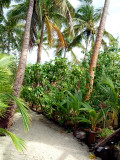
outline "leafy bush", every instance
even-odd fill
[[[95,84],[89,104],[84,101],[87,92],[87,88],[86,86],[89,81],[90,77],[88,69],[89,67],[88,62],[84,62],[84,70],[81,64],[77,65],[70,62],[68,62],[66,58],[55,58],[55,60],[48,62],[42,65],[37,64],[27,67],[25,75],[24,84],[21,96],[26,100],[30,106],[36,106],[43,111],[46,115],[62,124],[70,124],[76,126],[81,122],[91,126],[92,130],[96,131],[97,125],[101,122],[105,122],[101,123],[101,127],[105,127],[107,119],[111,113],[115,113],[115,109],[118,113],[119,107],[119,103],[120,101],[118,97],[119,93],[119,85],[117,77],[116,82],[114,81],[116,75],[112,74],[111,77],[113,77],[113,82],[107,75],[105,78],[105,74],[107,74],[107,70],[110,66],[106,64],[105,66],[101,65],[96,70]],[[105,57],[104,52],[100,52],[100,63],[104,63],[106,57],[108,61],[113,61],[108,54]],[[118,63],[114,63],[115,69],[118,65]],[[113,57],[116,61],[116,56],[113,56],[113,52],[111,54]],[[103,108],[102,104],[105,106]],[[118,60],[119,62],[119,55]],[[110,76],[110,72],[109,73]]]
[[[26,69],[25,77],[24,82],[24,86],[22,92],[22,97],[24,97],[26,101],[30,103],[39,105],[39,100],[43,95],[51,93],[51,92],[54,93],[54,91],[59,90],[59,92],[65,91],[66,90],[72,92],[70,93],[75,93],[76,88],[78,87],[78,83],[80,83],[82,93],[83,93],[84,96],[86,92],[86,79],[84,75],[85,74],[82,70],[80,65],[75,65],[69,62],[68,62],[66,58],[57,58],[53,61],[48,62],[43,65],[37,64],[30,66]]]
[[[114,131],[114,130],[108,128],[104,128],[101,132],[99,132],[98,136],[101,138],[105,138],[112,134]]]

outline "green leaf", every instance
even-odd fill
[[[79,117],[79,122],[83,122],[86,123],[91,124],[91,121],[86,118],[82,117]]]
[[[16,148],[19,152],[24,152],[24,151],[26,148],[26,144],[24,140],[12,133],[2,128],[0,128],[0,132],[1,134],[5,134],[11,137],[12,140]]]
[[[29,131],[30,126],[31,122],[30,124],[31,120],[30,116],[28,112],[29,111],[29,107],[23,102],[24,101],[19,98],[17,98],[14,96],[9,94],[8,96],[14,100],[18,106],[19,109],[22,117],[24,127],[25,131]]]

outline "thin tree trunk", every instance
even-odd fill
[[[65,46],[64,57],[65,58],[66,58],[66,54],[67,50]]]
[[[19,64],[17,73],[14,85],[14,96],[19,97],[20,95],[20,93],[24,77],[25,70],[26,66],[27,58],[29,47],[30,32],[31,22],[33,12],[34,0],[30,0],[29,5],[26,21],[25,31],[24,36],[22,49],[21,56]],[[11,125],[13,120],[13,118],[14,114],[17,107],[17,105],[15,104],[9,106],[13,106],[9,108],[9,112],[7,116],[6,115],[5,119],[2,119],[2,123],[5,123],[3,127],[4,128],[8,128],[8,130]]]
[[[44,28],[45,20],[45,16],[43,16],[42,23],[41,32],[40,43],[38,49],[37,63],[40,63],[41,61],[42,48],[43,42],[43,38]]]
[[[8,48],[8,53],[6,54],[10,55],[10,35],[8,35],[8,46],[7,50]]]
[[[88,48],[90,44],[91,30],[87,37],[87,40],[85,52],[88,52]],[[86,60],[86,55],[85,53],[83,60],[84,63]]]
[[[105,0],[104,8],[103,11],[99,27],[96,40],[93,53],[90,66],[89,72],[91,77],[90,82],[87,86],[89,89],[89,91],[88,92],[85,100],[89,100],[89,99],[91,95],[92,89],[93,91],[93,87],[95,72],[96,66],[98,58],[99,51],[101,44],[101,42],[102,40],[105,27],[106,18],[107,18],[108,11],[110,0]]]
[[[85,52],[86,52],[83,59],[83,64],[85,62],[87,57],[86,54],[88,52],[88,48],[90,44],[90,43],[91,31],[89,35],[88,33],[86,46]],[[79,94],[80,91],[81,83],[80,79],[77,86],[77,90]],[[82,65],[82,71],[84,71],[84,65]],[[83,74],[80,75],[83,76]]]

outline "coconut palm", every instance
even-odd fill
[[[81,6],[78,10],[76,14],[76,21],[78,21],[78,23],[74,26],[76,31],[77,36],[81,37],[85,37],[84,38],[86,42],[86,52],[87,52],[90,45],[90,43],[94,38],[94,36],[96,32],[96,26],[100,19],[101,15],[101,9],[94,9],[94,6],[92,4],[88,3],[85,3],[87,4]]]
[[[0,0],[0,23],[1,23],[3,19],[4,21],[4,14],[3,9],[5,8],[9,8],[10,6],[10,4],[12,0]],[[16,2],[20,2],[22,0],[13,0]]]
[[[21,40],[23,36],[24,28],[24,24],[21,23],[20,25],[20,23],[14,26],[12,25],[11,21],[8,20],[4,18],[3,24],[0,24],[0,43],[1,41],[0,46],[0,52],[10,54],[11,49],[13,52],[17,47],[17,50],[20,50],[21,44]]]
[[[32,16],[34,3],[34,0],[30,0],[28,9],[26,21],[25,30],[24,36],[22,49],[21,56],[19,64],[18,69],[15,80],[14,87],[14,93],[13,93],[15,97],[19,97],[21,89],[24,76],[25,69],[26,65],[28,52],[29,48],[30,30]],[[9,128],[11,126],[13,119],[14,114],[17,107],[18,106],[14,103],[13,103],[9,110],[9,116],[7,116],[7,119],[4,119],[3,123],[5,123],[6,128]]]
[[[104,8],[103,11],[99,27],[96,40],[93,53],[92,56],[90,67],[89,71],[90,73],[91,78],[90,79],[90,84],[88,84],[89,90],[86,97],[86,100],[89,100],[91,92],[92,92],[93,88],[94,78],[95,74],[95,70],[97,62],[99,51],[101,44],[104,32],[106,19],[107,17],[108,10],[109,6],[110,0],[105,0]]]
[[[0,24],[4,18],[3,12],[3,8],[8,8],[10,4],[11,0],[1,0],[0,3]]]
[[[74,21],[74,25],[75,37],[70,43],[68,46],[68,50],[73,47],[78,46],[79,46],[80,43],[83,39],[86,40],[86,50],[87,50],[89,43],[96,31],[96,25],[100,19],[101,14],[101,10],[100,9],[96,9],[96,11],[93,6],[91,1],[86,1],[84,0],[85,4],[84,2],[79,9],[77,11],[75,15]],[[68,28],[66,31],[65,29],[65,34],[68,34],[69,30]]]
[[[40,1],[40,5],[41,13],[42,17],[40,18],[41,20],[41,32],[40,43],[38,49],[38,53],[37,62],[40,63],[41,59],[41,55],[43,43],[44,27],[46,24],[46,30],[47,30],[49,46],[52,46],[54,42],[54,32],[58,33],[57,34],[58,43],[59,42],[57,47],[58,49],[58,50],[63,47],[67,47],[66,46],[65,42],[64,37],[61,32],[59,28],[60,26],[60,29],[62,25],[58,21],[58,15],[60,20],[61,19],[63,23],[65,20],[65,19],[61,13],[60,15],[60,9],[58,9],[63,7],[62,1],[59,1],[59,3],[55,3],[55,1],[52,2],[52,3],[49,1],[42,1],[41,3]],[[65,2],[65,6],[64,7],[68,9],[68,7],[66,3]]]
[[[94,45],[97,31],[98,30],[98,26],[97,25],[100,20],[102,13],[102,9],[95,9],[93,5],[92,6],[92,1],[87,1],[83,0],[82,2],[84,2],[77,11],[77,12],[74,19],[74,27],[75,35],[74,39],[69,39],[67,47],[68,51],[72,49],[74,47],[79,47],[85,52],[84,61],[86,58],[86,53],[91,50],[91,49]],[[102,46],[103,48],[107,48],[108,44],[107,46],[106,38],[110,42],[114,40],[114,38],[109,32],[105,31],[104,32],[104,39],[102,39]],[[64,31],[66,36],[69,36],[69,29],[68,29]],[[85,45],[84,47],[83,45],[83,41]]]
[[[51,2],[52,1],[45,0],[43,1],[35,1],[33,11],[31,26],[30,41],[30,48],[34,47],[36,44],[38,47],[38,51],[37,62],[39,62],[40,64],[43,44],[43,41],[44,39],[46,44],[46,33],[48,34],[48,38],[49,46],[52,46],[55,40],[53,40],[55,36],[54,31],[56,32],[58,39],[59,42],[57,46],[59,50],[59,48],[65,47],[65,43],[64,38],[59,28],[63,27],[62,26],[60,22],[60,20],[63,22],[65,22],[65,16],[67,16],[67,18],[72,27],[72,22],[71,18],[70,11],[74,12],[74,10],[73,8],[67,0],[66,1],[60,0],[56,4],[56,1],[55,0]],[[28,4],[29,4],[27,0],[24,2],[14,6],[10,12],[9,11],[8,15],[12,22],[16,24],[17,22],[21,20],[25,20],[26,15],[27,11]],[[72,32],[74,31],[71,28]],[[40,30],[40,34],[38,34],[39,32]],[[62,9],[62,13],[61,11]],[[64,9],[64,13],[63,11]],[[46,29],[45,27],[46,25]],[[44,37],[45,35],[45,39]],[[39,39],[41,40],[38,40]]]

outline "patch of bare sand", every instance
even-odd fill
[[[30,131],[26,134],[24,131],[22,122],[21,117],[19,113],[16,113],[14,123],[11,129],[11,131],[20,137],[24,139],[27,143],[27,150],[24,151],[24,153],[19,153],[15,148],[12,141],[8,136],[4,137],[0,137],[0,160],[89,160],[89,154],[87,146],[83,144],[81,144],[73,137],[72,133],[68,133],[61,128],[57,126],[43,116],[41,115],[37,115],[34,113],[32,113],[32,125]]]

